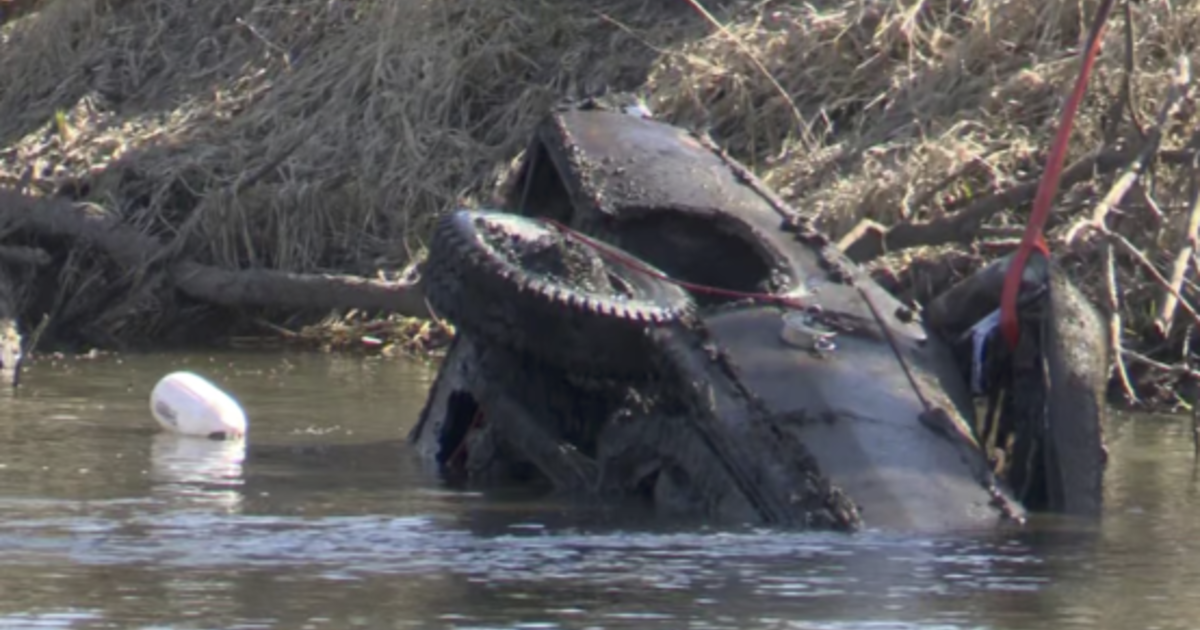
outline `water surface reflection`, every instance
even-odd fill
[[[572,508],[523,496],[489,497],[444,488],[406,451],[401,438],[416,417],[431,375],[425,367],[403,362],[297,355],[157,355],[33,366],[20,396],[0,403],[0,628],[946,628],[1193,628],[1200,613],[1197,492],[1185,422],[1148,418],[1120,423],[1113,446],[1107,515],[1099,527],[1046,519],[1022,533],[969,537],[915,537],[870,533],[854,537],[655,525],[637,515]],[[185,366],[218,381],[246,405],[251,424],[248,445],[190,440],[158,433],[146,410],[146,396],[159,376]]]

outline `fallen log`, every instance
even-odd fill
[[[227,270],[183,260],[176,265],[171,276],[178,289],[190,296],[203,301],[230,306],[272,306],[319,309],[357,309],[375,312],[387,312],[414,317],[428,318],[429,314],[419,283],[378,281],[351,275],[309,274],[262,269]]]
[[[224,269],[168,255],[162,262],[167,280],[184,294],[201,301],[228,306],[271,306],[318,309],[356,309],[373,312],[386,312],[415,317],[428,317],[429,313],[419,282],[389,282],[348,275],[308,274],[265,269]],[[134,270],[141,270],[165,247],[158,239],[140,232],[94,206],[73,203],[64,199],[34,197],[0,189],[0,221],[11,230],[25,230],[41,236],[63,237],[92,244],[104,252],[119,265]]]

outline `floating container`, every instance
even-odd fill
[[[213,439],[239,439],[245,435],[247,424],[245,413],[236,400],[204,378],[191,372],[176,372],[166,376],[157,383],[151,394],[150,405],[153,416],[160,425],[169,431],[183,435],[198,436]]]

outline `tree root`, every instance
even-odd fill
[[[195,262],[174,254],[163,257],[152,271],[150,262],[165,248],[160,241],[91,206],[73,203],[64,199],[34,197],[0,189],[0,221],[8,233],[23,231],[41,237],[56,237],[92,244],[119,265],[146,282],[161,276],[166,284],[195,299],[208,303],[235,307],[264,306],[319,310],[352,309],[425,318],[430,314],[419,281],[392,282],[347,275],[307,274],[265,269],[224,269]],[[41,250],[0,246],[0,260],[43,264],[49,257]]]
[[[1067,244],[1071,244],[1082,230],[1088,227],[1100,228],[1104,226],[1108,214],[1119,204],[1142,173],[1151,163],[1160,146],[1165,126],[1170,118],[1182,104],[1183,100],[1187,94],[1190,81],[1190,68],[1186,57],[1182,57],[1168,95],[1160,109],[1154,126],[1150,131],[1142,147],[1131,163],[1125,166],[1121,175],[1093,210],[1090,220],[1078,222],[1068,231],[1064,239]]]

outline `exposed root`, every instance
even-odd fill
[[[165,262],[163,274],[154,277],[168,279],[169,285],[198,300],[229,306],[248,306],[252,305],[324,310],[358,309],[420,317],[426,316],[428,312],[419,283],[391,282],[344,275],[320,274],[299,274],[269,269],[248,269],[226,270],[184,259],[173,258]],[[93,244],[130,272],[145,276],[144,261],[153,260],[162,248],[155,238],[139,233],[104,213],[89,212],[86,207],[61,200],[32,198],[0,190],[0,221],[13,230],[24,230],[38,237],[64,237]]]

